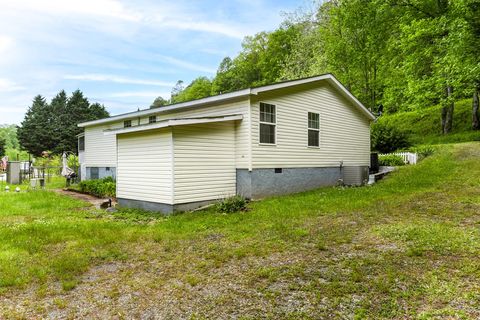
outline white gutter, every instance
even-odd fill
[[[247,89],[238,91],[205,98],[181,103],[176,104],[168,106],[138,111],[128,113],[110,117],[108,118],[91,121],[78,124],[78,127],[85,127],[100,124],[118,121],[127,119],[131,119],[136,117],[140,117],[172,111],[179,109],[184,109],[184,108],[200,106],[208,104],[212,104],[218,102],[222,102],[228,100],[249,96],[251,93],[251,89]]]
[[[81,123],[77,125],[80,127],[84,127],[101,124],[147,116],[182,109],[193,107],[200,107],[206,105],[217,103],[248,96],[260,93],[309,83],[326,80],[340,91],[344,97],[359,108],[366,116],[372,120],[376,117],[353,95],[331,74],[325,74],[325,75],[283,82],[275,84],[262,86],[255,88],[251,88],[233,92],[205,98],[176,104],[167,106],[128,113],[97,120]]]
[[[217,117],[189,118],[177,119],[172,119],[150,124],[141,125],[124,128],[104,130],[104,135],[115,135],[128,133],[139,132],[169,127],[183,125],[197,124],[229,121],[242,120],[244,115],[238,114],[234,115],[230,115]]]

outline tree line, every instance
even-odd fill
[[[49,151],[55,154],[60,154],[65,151],[77,152],[77,140],[76,136],[84,130],[78,127],[78,123],[109,117],[109,115],[104,106],[98,103],[90,103],[80,90],[76,90],[69,97],[63,89],[48,102],[43,96],[39,95],[35,96],[32,103],[27,112],[24,119],[17,130],[17,134],[19,142],[22,148],[35,156],[39,156],[45,151]]]
[[[380,104],[387,113],[425,108],[434,105],[442,104],[440,130],[447,134],[452,128],[455,100],[472,97],[472,129],[479,129],[480,56],[478,52],[480,36],[480,0],[331,0],[317,3],[312,10],[300,10],[290,14],[277,29],[271,32],[262,32],[244,39],[241,52],[234,58],[226,57],[220,64],[214,78],[199,77],[186,86],[180,80],[173,89],[169,101],[159,97],[153,102],[152,108],[279,81],[311,76],[326,73],[332,73],[371,110],[376,111]]]
[[[17,138],[16,131],[17,129],[15,125],[0,125],[0,158],[7,154],[7,150],[12,149],[19,149],[19,143]]]

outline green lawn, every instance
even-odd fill
[[[417,110],[406,112],[400,112],[390,115],[385,115],[379,118],[378,122],[388,123],[400,129],[409,133],[411,142],[416,145],[423,144],[435,144],[452,143],[472,141],[480,141],[480,131],[472,131],[472,99],[456,101],[455,105],[454,118],[452,132],[447,135],[441,135],[441,106],[439,105]]]
[[[209,210],[166,217],[134,211],[124,211],[111,215],[85,208],[86,204],[46,191],[0,194],[0,318],[142,318],[238,318],[242,319],[395,318],[480,318],[480,143],[472,142],[445,146],[416,166],[403,167],[375,186],[356,188],[326,188],[289,196],[275,197],[252,203],[248,212],[225,215]]]

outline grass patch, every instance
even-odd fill
[[[474,253],[479,251],[480,247],[480,232],[478,228],[470,227],[459,227],[442,222],[443,223],[428,221],[413,221],[415,222],[391,224],[377,228],[378,232],[383,236],[398,242],[404,245],[408,248],[407,254],[419,256],[426,252],[433,252],[437,254],[451,254]]]
[[[384,115],[378,121],[382,123],[393,125],[402,131],[409,133],[411,142],[417,145],[455,143],[471,141],[480,141],[480,131],[474,131],[471,129],[472,107],[472,102],[469,98],[455,103],[454,119],[452,132],[447,135],[441,134],[441,106],[435,106],[418,110],[406,112],[401,112],[390,115]]]
[[[480,237],[478,228],[480,207],[480,143],[440,146],[435,153],[415,166],[405,166],[374,186],[357,188],[335,187],[251,202],[248,210],[226,215],[212,207],[203,211],[165,217],[152,213],[130,210],[108,213],[85,209],[85,203],[47,191],[12,193],[0,192],[0,293],[14,298],[34,287],[27,304],[29,310],[42,310],[45,299],[59,299],[49,304],[64,312],[74,312],[75,299],[95,300],[98,295],[110,300],[111,316],[121,314],[137,319],[141,311],[161,306],[173,318],[210,318],[242,315],[246,318],[304,318],[352,318],[479,317]],[[107,268],[104,278],[98,276],[93,284],[84,284],[84,276],[97,269]],[[133,291],[138,299],[135,304],[116,305],[116,301],[130,297]],[[100,317],[98,307],[92,307],[92,313],[81,316]],[[48,316],[42,311],[34,314],[40,318]],[[161,298],[164,293],[175,299]],[[92,291],[81,291],[90,286]]]

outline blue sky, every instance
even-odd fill
[[[69,93],[77,89],[81,89],[91,101],[103,103],[112,115],[147,107],[157,95],[168,98],[173,85],[180,79],[187,83],[198,76],[213,76],[220,61],[226,56],[234,56],[240,50],[243,37],[265,30],[274,30],[283,19],[282,13],[295,11],[304,2],[291,0],[171,1],[160,1],[86,0],[78,1],[62,0],[0,0],[0,123],[20,123],[35,94],[43,94],[48,100],[63,88]]]

